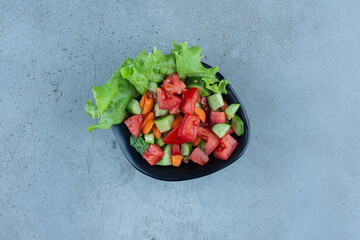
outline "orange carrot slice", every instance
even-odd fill
[[[171,156],[172,166],[179,167],[183,158],[183,156],[181,155],[173,155]]]
[[[158,129],[155,124],[153,127],[153,133],[155,138],[158,139],[160,138],[162,134]]]
[[[154,120],[150,119],[145,125],[142,131],[143,131],[143,134],[148,134],[152,128],[154,124]]]
[[[146,98],[145,101],[143,108],[142,114],[144,115],[147,114],[152,111],[154,104],[154,99],[152,98]]]
[[[206,119],[206,114],[204,110],[202,108],[196,107],[195,110],[195,114],[198,115],[202,123],[205,123]]]
[[[181,123],[183,119],[183,117],[180,113],[173,122],[171,126],[172,130],[173,129]]]
[[[146,117],[143,122],[142,125],[142,129],[143,129],[145,125],[146,125],[149,120],[154,120],[155,118],[155,116],[153,112],[150,112]]]
[[[147,93],[146,93],[143,95],[142,96],[140,103],[140,107],[143,108],[145,103],[145,101],[147,97]]]

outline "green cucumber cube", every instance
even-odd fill
[[[140,106],[140,103],[135,99],[131,99],[127,105],[126,110],[127,108],[127,111],[131,113],[136,115],[137,114],[141,114],[142,110]]]
[[[170,144],[166,144],[163,149],[164,153],[164,155],[160,161],[156,163],[156,165],[165,166],[170,166],[171,164],[171,146]]]
[[[153,133],[149,133],[145,135],[144,136],[145,142],[149,144],[154,144],[155,142],[155,138]]]
[[[240,106],[240,104],[236,103],[229,105],[225,110],[226,118],[229,120],[233,118]]]
[[[240,136],[244,134],[244,123],[239,116],[235,115],[232,120],[231,123],[231,127],[234,131],[236,135]]]
[[[158,117],[168,115],[169,111],[170,110],[163,110],[159,109],[158,104],[157,102],[154,107],[155,116]]]
[[[208,103],[211,109],[211,110],[215,111],[224,105],[224,103],[221,93],[217,93],[207,97]]]
[[[230,125],[225,123],[218,123],[220,124],[216,124],[212,127],[212,131],[220,138],[223,138],[226,134],[230,128]]]
[[[173,115],[169,115],[156,119],[155,120],[155,124],[158,129],[161,133],[163,133],[170,130],[171,129],[171,125],[175,118]]]

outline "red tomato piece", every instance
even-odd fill
[[[181,112],[180,109],[180,104],[175,107],[169,110],[169,114],[175,115],[173,114],[179,114]]]
[[[161,86],[162,89],[166,92],[170,94],[175,94],[180,95],[186,87],[185,83],[180,80],[178,74],[175,72],[174,72],[166,78]]]
[[[220,143],[216,150],[214,152],[214,157],[223,160],[227,160],[236,148],[238,144],[238,143],[233,137],[228,134],[220,140]]]
[[[197,148],[193,150],[189,157],[189,159],[198,164],[202,166],[206,164],[209,160],[209,159],[208,155],[201,150],[200,147],[197,147]]]
[[[208,155],[212,153],[218,145],[220,142],[220,140],[218,136],[211,130],[207,128],[198,127],[198,137],[199,137],[205,140],[206,142],[204,146],[204,149]]]
[[[193,114],[195,110],[196,103],[200,97],[200,94],[198,89],[196,88],[191,88],[183,92],[182,96],[183,98],[183,103],[182,101],[181,111],[186,114]]]
[[[197,136],[198,128],[200,122],[200,118],[196,115],[192,115],[186,114],[181,124],[180,125],[179,131],[178,133],[180,137],[190,142],[194,142]]]
[[[226,121],[226,117],[225,112],[219,112],[211,111],[209,116],[210,122],[215,123],[225,123]]]
[[[181,103],[181,99],[179,97],[169,94],[165,92],[160,88],[157,88],[157,93],[158,103],[159,109],[164,110],[169,110],[174,108],[180,104]]]
[[[179,124],[177,127],[176,127],[167,134],[163,140],[164,143],[171,144],[182,144],[187,142],[187,141],[181,138],[178,134],[180,126]]]
[[[180,145],[178,144],[172,144],[171,147],[172,155],[180,155]]]
[[[135,115],[129,118],[124,121],[125,125],[127,126],[129,130],[132,134],[133,135],[137,138],[141,130],[142,123],[143,119],[142,115],[138,114],[139,115]]]
[[[158,162],[160,161],[164,154],[164,152],[158,145],[154,144],[150,144],[150,145],[146,150],[143,155],[143,158],[147,160],[150,165],[153,166]]]

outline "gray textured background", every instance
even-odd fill
[[[360,1],[297,1],[256,0],[250,1],[151,1],[147,3],[132,1],[0,1],[0,239],[264,239],[360,239],[360,124]],[[172,40],[185,41],[203,47],[204,61],[212,65],[219,65],[221,72],[232,82],[247,110],[252,128],[251,142],[245,155],[230,167],[209,176],[186,182],[164,182],[152,179],[136,171],[123,156],[111,130],[96,131],[92,134],[87,133],[87,126],[94,122],[83,111],[85,101],[92,97],[91,86],[104,84],[127,56],[133,57],[142,49],[150,50],[154,45],[168,53]]]

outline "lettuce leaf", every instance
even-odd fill
[[[215,75],[218,71],[218,66],[211,68],[206,68],[202,65],[201,61],[202,55],[200,55],[201,51],[201,48],[197,46],[188,48],[188,42],[179,43],[179,46],[173,41],[173,54],[175,55],[176,69],[178,74],[180,78],[191,77],[198,77],[205,81],[206,85],[206,88],[210,90],[215,93],[222,93],[227,94],[226,87],[230,82],[224,79],[219,82]],[[220,82],[217,84],[215,83]]]
[[[129,83],[129,81],[123,78],[120,71],[121,67],[120,66],[113,74],[109,81],[103,85],[99,87],[93,87],[92,91],[94,95],[96,105],[90,100],[87,101],[85,105],[85,110],[88,115],[93,118],[97,118],[101,117],[100,121],[96,124],[89,126],[88,130],[90,133],[95,129],[109,129],[112,125],[121,123],[125,119],[127,115],[126,107],[129,101],[133,98],[137,97],[139,94],[133,85]]]
[[[201,62],[202,55],[200,55],[201,51],[201,48],[197,46],[188,48],[188,42],[179,43],[179,46],[173,41],[173,52],[175,56],[176,65],[176,69],[178,74],[180,78],[191,77],[201,77],[205,78],[216,79],[215,75],[218,71],[218,65],[214,68],[210,68],[208,69],[204,67]]]
[[[147,90],[148,85],[150,81],[157,82],[162,82],[167,76],[176,71],[181,79],[188,77],[196,77],[203,80],[206,84],[206,88],[215,93],[227,93],[226,89],[226,85],[231,83],[224,79],[220,81],[214,76],[218,71],[218,65],[214,68],[204,68],[201,62],[201,48],[197,46],[193,47],[189,47],[187,42],[177,44],[173,41],[172,53],[165,55],[155,47],[153,52],[146,53],[144,49],[134,59],[127,58],[123,64],[115,71],[109,81],[100,87],[93,87],[93,92],[95,100],[95,104],[89,99],[85,105],[85,112],[94,119],[100,117],[99,123],[89,126],[88,131],[91,132],[95,129],[109,129],[112,125],[121,123],[127,116],[126,106],[131,99],[136,97],[140,94],[144,94]]]
[[[175,60],[172,54],[167,55],[163,55],[161,50],[159,50],[155,47],[153,53],[149,52],[147,55],[144,49],[138,56],[133,59],[127,58],[123,65],[121,68],[121,72],[122,76],[132,83],[140,94],[144,94],[147,90],[147,88],[149,81],[160,82],[167,76],[176,71],[175,64]]]
[[[218,84],[211,84],[215,82],[211,79],[207,78],[202,78],[202,79],[205,83],[206,84],[206,88],[210,90],[215,93],[220,93],[227,94],[226,86],[231,83],[225,79],[219,81],[218,79],[216,82],[220,81],[219,82]]]

